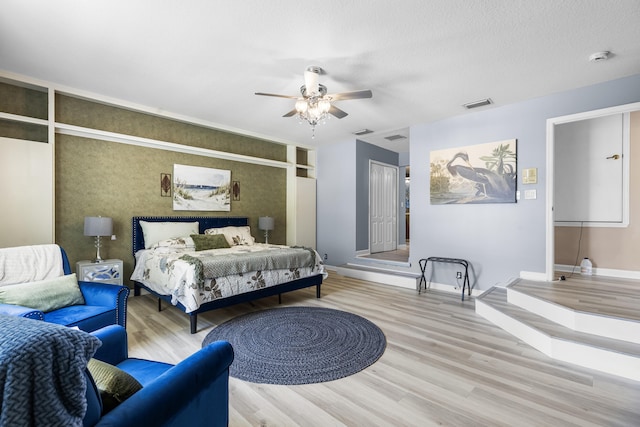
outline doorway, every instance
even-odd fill
[[[546,252],[544,280],[553,281],[556,264],[555,241],[556,221],[554,209],[557,192],[556,183],[560,178],[554,171],[554,164],[560,160],[555,158],[557,138],[561,136],[560,128],[566,124],[620,114],[625,114],[640,110],[640,102],[626,105],[549,119],[547,121],[547,152],[546,191],[547,195],[546,202],[546,216],[545,220],[546,232]],[[623,196],[628,204],[624,207],[628,213],[629,190],[627,177],[627,184],[623,186]],[[626,165],[625,170],[629,171],[628,162],[630,157],[621,155]],[[589,223],[581,220],[577,225],[582,229],[582,225]],[[618,227],[626,227],[624,219]],[[606,227],[613,227],[610,222]],[[628,146],[625,152],[629,153]],[[611,234],[611,228],[607,234]],[[589,224],[597,226],[599,224]]]

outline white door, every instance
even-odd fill
[[[375,162],[371,162],[370,169],[370,253],[389,251],[397,249],[397,201],[398,171],[397,167],[386,166]]]
[[[312,178],[296,177],[296,226],[295,245],[308,247],[316,249],[316,180]]]
[[[2,221],[0,221],[0,247],[6,247],[54,243],[54,193],[53,144],[7,138],[0,138],[0,194],[2,194]]]
[[[555,127],[554,174],[555,178],[554,215],[555,222],[597,222],[614,223],[623,221],[623,113],[561,124]]]

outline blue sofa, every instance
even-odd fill
[[[71,327],[76,326],[82,330],[90,332],[108,325],[116,324],[126,327],[126,317],[127,301],[129,294],[129,288],[125,286],[93,282],[77,281],[85,301],[85,305],[73,305],[61,308],[45,313],[39,310],[23,306],[0,303],[0,313],[45,321]],[[63,248],[60,248],[64,274],[67,275],[72,273],[67,255]]]
[[[130,374],[144,387],[102,417],[100,396],[89,374],[87,392],[88,409],[84,419],[84,426],[151,427],[169,426],[184,427],[227,426],[229,418],[229,403],[228,390],[229,368],[234,358],[232,346],[227,341],[218,341],[208,345],[176,365],[140,359],[128,358],[127,335],[126,331],[122,326],[112,325],[91,333],[103,343],[93,357],[115,366]]]

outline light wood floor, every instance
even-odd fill
[[[230,378],[230,426],[569,426],[640,426],[640,383],[552,360],[475,314],[473,299],[460,301],[459,295],[430,291],[419,295],[413,290],[370,283],[340,276],[331,271],[318,301],[314,296],[314,288],[283,294],[283,305],[302,305],[328,307],[356,313],[376,323],[387,336],[387,348],[383,356],[372,366],[350,377],[326,383],[294,386],[254,384]],[[148,295],[129,298],[128,323],[130,355],[176,363],[199,349],[204,338],[213,326],[243,313],[277,306],[277,298],[273,297],[200,315],[198,334],[190,335],[187,316],[170,306],[158,313],[156,300]]]
[[[607,316],[623,318],[640,322],[640,286],[638,280],[625,279],[599,276],[586,276],[575,274],[571,276],[567,275],[567,279],[563,281],[545,282],[538,282],[526,280],[520,280],[513,287],[519,291],[572,309],[580,312],[593,313]]]
[[[408,247],[406,248],[398,249],[391,251],[380,252],[361,256],[361,258],[390,261],[397,262],[408,262],[410,249]]]

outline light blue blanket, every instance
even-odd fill
[[[42,321],[4,315],[0,314],[0,427],[43,426],[81,426],[86,410],[86,387],[85,370],[87,362],[93,355],[101,343],[97,338],[85,332]]]

